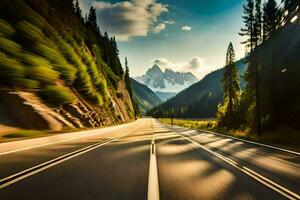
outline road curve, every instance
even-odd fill
[[[105,129],[94,130],[92,135],[66,140],[57,140],[57,142],[39,146],[35,143],[35,148],[25,148],[14,151],[12,146],[8,153],[0,154],[0,199],[33,199],[108,199],[147,199],[151,198],[172,200],[199,199],[299,199],[300,178],[300,158],[290,154],[209,133],[201,132],[183,128],[164,125],[155,119],[147,118],[122,126]]]

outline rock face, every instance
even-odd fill
[[[188,72],[189,73],[176,72],[170,69],[167,69],[163,72],[158,65],[155,64],[154,66],[149,69],[148,70],[145,75],[144,75],[134,78],[137,81],[147,86],[152,90],[155,92],[177,93],[183,90],[193,84],[197,82],[198,80],[192,73]]]
[[[92,127],[93,128],[116,124],[127,121],[133,118],[133,106],[128,92],[123,80],[119,82],[118,89],[120,96],[110,95],[109,102],[110,100],[109,107],[96,107],[91,105],[80,96],[80,94],[73,90],[73,94],[78,98],[74,103],[60,106],[56,108],[52,108],[39,98],[34,91],[0,91],[0,102],[1,106],[5,107],[5,114],[7,114],[6,119],[1,118],[0,125],[5,123],[1,123],[5,120],[12,120],[12,127],[37,130],[43,130],[60,131],[65,128],[73,129],[76,128]]]

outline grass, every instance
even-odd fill
[[[41,97],[46,101],[52,105],[56,107],[60,106],[61,105],[73,103],[76,99],[75,97],[69,89],[69,88],[61,86],[56,86],[50,85],[43,88],[43,89],[40,93]]]
[[[36,137],[41,136],[45,134],[46,133],[41,131],[25,130],[21,130],[17,131],[13,133],[8,134],[3,136],[5,138],[15,138],[30,137]]]
[[[173,124],[179,126],[185,127],[188,128],[198,129],[213,130],[217,127],[217,120],[211,119],[196,120],[178,119],[173,119]],[[160,120],[162,123],[171,124],[171,119],[169,118],[161,118]]]
[[[249,131],[249,129],[241,130],[228,130],[221,128],[217,126],[217,120],[204,120],[206,119],[201,120],[179,119],[174,119],[173,121],[174,125],[180,126],[193,129],[199,129],[213,131],[226,135],[232,136],[238,138],[266,144],[281,146],[293,150],[300,151],[300,131],[289,127],[284,127],[277,129],[273,131],[265,132],[260,136],[256,134]],[[159,119],[162,123],[171,124],[171,120],[168,118]]]

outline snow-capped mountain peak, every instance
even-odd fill
[[[192,73],[188,72],[186,72],[188,73],[172,71],[174,70],[168,68],[163,72],[160,67],[156,64],[151,67],[151,68],[147,70],[146,74],[135,78],[134,79],[143,84],[144,84],[154,91],[157,92],[157,91],[162,92],[168,92],[177,93],[197,82],[198,80]]]

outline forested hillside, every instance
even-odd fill
[[[19,98],[32,104],[31,108],[49,121],[55,121],[63,126],[76,127],[93,127],[117,123],[128,120],[134,116],[134,109],[123,77],[129,77],[129,73],[124,73],[119,58],[117,44],[114,37],[111,37],[97,25],[96,11],[92,6],[87,16],[83,18],[78,1],[65,0],[0,0],[0,71],[1,103],[7,105],[8,113],[13,113],[8,109],[14,107],[9,100],[12,95],[11,90]],[[51,114],[37,109],[43,105],[55,112]],[[20,116],[10,115],[21,126],[26,126],[26,122],[21,123]]]
[[[138,82],[133,79],[131,79],[131,82],[133,94],[133,98],[136,103],[137,103],[139,110],[141,113],[141,114],[145,115],[147,110],[149,110],[162,102],[161,99],[159,99],[153,91],[146,86]]]
[[[223,75],[224,69],[220,69],[213,72],[204,77],[202,80],[181,92],[176,96],[164,103],[154,108],[147,113],[156,117],[166,117],[170,116],[172,111],[173,117],[184,118],[209,118],[214,117],[217,111],[218,103],[222,102],[223,96],[221,81]],[[241,80],[243,80],[242,76],[246,69],[245,59],[244,61],[243,59],[236,62],[240,74]],[[244,87],[246,82],[242,81],[240,86]]]

